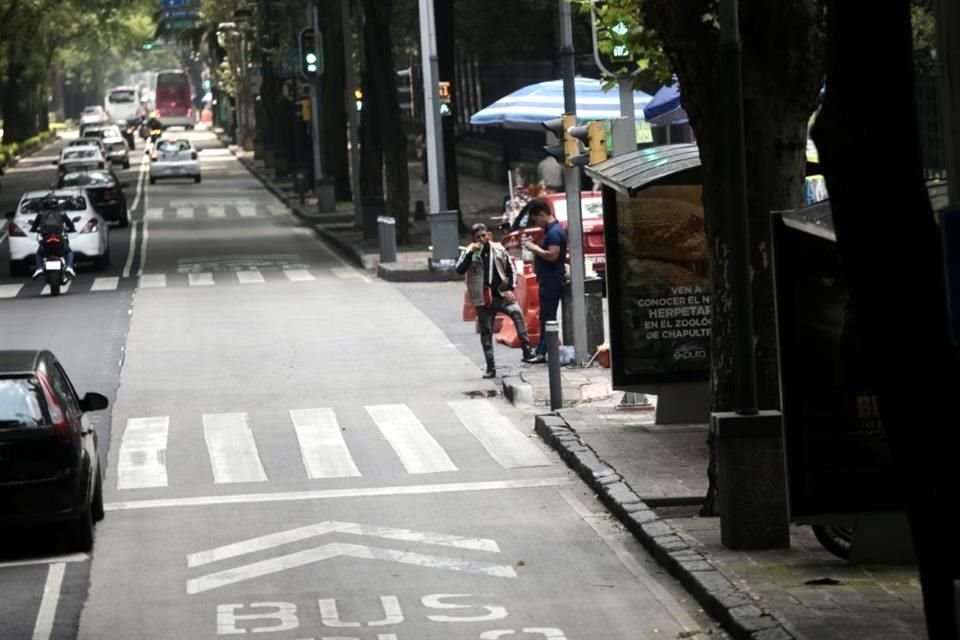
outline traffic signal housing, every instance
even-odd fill
[[[299,36],[299,55],[301,75],[308,79],[318,78],[323,72],[322,34],[308,27],[301,30]]]
[[[579,145],[577,140],[570,135],[570,130],[576,126],[576,116],[572,114],[564,114],[559,118],[552,119],[542,123],[543,128],[554,134],[559,143],[543,146],[546,154],[553,157],[566,167],[573,167],[572,159],[579,154]]]
[[[608,156],[606,145],[606,128],[603,121],[594,121],[585,125],[572,127],[567,131],[570,136],[588,150],[588,154],[577,154],[569,159],[573,166],[596,165],[606,160]]]

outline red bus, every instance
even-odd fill
[[[164,128],[172,126],[182,126],[188,129],[192,129],[196,121],[192,101],[192,91],[188,74],[182,70],[164,70],[156,73],[154,102],[158,117]]]

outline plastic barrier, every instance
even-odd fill
[[[473,321],[477,319],[476,309],[471,300],[467,291],[464,291],[464,296],[462,308],[462,321]]]
[[[518,270],[520,274],[518,286],[515,291],[518,303],[523,313],[528,334],[532,345],[536,345],[540,339],[539,310],[539,291],[535,275],[531,264],[523,264]],[[514,348],[519,348],[521,344],[514,325],[512,321],[503,323],[495,339],[502,344]]]

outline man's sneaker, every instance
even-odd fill
[[[532,364],[541,364],[546,363],[547,359],[546,360],[546,355],[542,354],[536,354],[532,360],[525,360]]]
[[[496,372],[495,368],[490,368],[488,367],[482,377],[485,379],[489,379],[497,377],[496,376]]]
[[[523,350],[522,361],[524,362],[531,363],[535,361],[537,357],[536,353],[533,349],[528,347]]]
[[[43,269],[37,268],[33,273],[31,277],[35,279],[39,278],[44,272]]]
[[[71,278],[75,278],[76,277],[76,273],[72,267],[67,267],[65,271],[67,275]]]

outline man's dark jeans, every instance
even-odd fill
[[[66,268],[72,268],[74,264],[74,253],[70,248],[69,243],[64,239],[61,249],[56,253],[59,255],[65,256]],[[41,242],[38,247],[35,257],[35,268],[39,270],[43,270],[44,266],[43,262],[46,255],[46,248],[43,242]]]
[[[493,342],[493,321],[498,313],[503,313],[509,316],[516,326],[517,333],[521,341],[521,346],[525,349],[529,348],[530,342],[522,311],[516,301],[509,301],[503,298],[494,298],[489,306],[476,306],[477,315],[480,327],[481,343],[487,367],[493,369],[495,365]]]
[[[540,313],[540,340],[536,349],[537,354],[544,355],[547,353],[546,331],[546,323],[550,321],[556,321],[557,317],[558,309],[562,295],[562,283],[558,281],[539,282]]]

